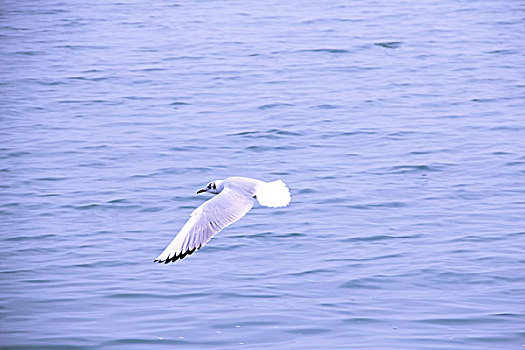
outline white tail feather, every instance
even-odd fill
[[[256,196],[257,200],[262,206],[273,207],[283,207],[288,205],[291,199],[290,192],[285,183],[281,180],[277,180],[272,182],[267,183],[265,182],[261,183],[257,189]]]

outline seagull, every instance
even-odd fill
[[[189,219],[172,241],[154,261],[160,263],[168,263],[176,261],[190,255],[207,243],[214,236],[226,227],[242,218],[252,207],[256,198],[260,205],[274,208],[287,206],[291,200],[290,191],[282,180],[267,182],[244,177],[230,177],[224,180],[216,180],[211,182],[204,188],[198,190],[197,194],[209,192],[218,195],[205,202],[193,211]]]

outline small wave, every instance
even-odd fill
[[[331,330],[323,328],[296,328],[294,329],[289,329],[284,331],[287,333],[296,334],[307,335],[311,335],[327,333],[331,332]]]
[[[320,268],[321,269],[312,269],[299,272],[295,272],[286,274],[286,275],[291,276],[299,276],[312,275],[326,273],[333,273],[334,271],[332,270]]]
[[[371,289],[376,290],[383,289],[380,285],[385,282],[384,281],[383,279],[379,280],[379,278],[375,277],[371,278],[360,278],[348,281],[339,285],[339,288],[358,289]]]
[[[447,166],[449,166],[453,164],[443,164],[439,165],[400,165],[375,169],[368,171],[372,174],[380,175],[387,174],[400,174],[415,173],[438,172],[443,170]]]
[[[34,180],[39,181],[50,181],[52,182],[57,181],[61,181],[69,179],[70,178],[64,177],[44,177],[42,178],[38,178]]]
[[[266,146],[252,145],[254,146],[249,146],[245,148],[246,150],[255,152],[259,153],[260,152],[264,152],[278,150],[294,150],[299,148],[300,147],[292,146]]]
[[[391,202],[385,202],[366,204],[354,204],[345,206],[345,207],[355,209],[362,209],[383,208],[396,208],[407,207],[408,205],[409,204],[402,202],[395,201]]]
[[[258,109],[262,110],[266,110],[271,109],[282,107],[293,106],[292,104],[284,103],[270,103],[272,104],[267,104],[259,106]]]
[[[386,48],[393,49],[399,48],[402,44],[402,42],[400,41],[393,41],[389,42],[382,42],[374,43],[374,45]]]
[[[322,53],[341,54],[348,53],[351,51],[344,49],[334,49],[323,48],[319,49],[305,49],[297,51],[299,52],[307,52],[318,53]]]
[[[103,342],[100,345],[101,348],[110,348],[118,346],[123,346],[123,348],[134,345],[139,345],[146,346],[144,345],[155,346],[178,345],[183,345],[194,344],[194,342],[181,339],[167,339],[158,337],[154,339],[136,338],[124,338]]]
[[[327,110],[325,109],[334,109],[339,108],[338,106],[329,104],[323,104],[319,105],[313,106],[311,108]]]

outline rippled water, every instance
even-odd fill
[[[522,348],[525,344],[525,186],[523,4],[517,1],[442,1],[284,2],[190,1],[62,2],[46,0],[37,2],[3,1],[1,15],[1,253],[1,346],[6,349],[174,349],[457,349]],[[239,174],[264,180],[282,179],[292,188],[293,204],[282,210],[257,207],[190,258],[165,266],[152,262],[204,198],[194,192],[209,181]]]

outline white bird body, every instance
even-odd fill
[[[267,183],[259,180],[243,177],[231,177],[224,180],[217,180],[209,183],[207,187],[196,192],[198,193],[207,192],[219,195],[202,204],[192,212],[190,218],[165,250],[156,258],[154,262],[165,263],[173,262],[193,253],[204,245],[215,235],[223,229],[242,218],[252,207],[256,198],[261,205],[271,207],[283,207],[289,204],[291,199],[289,190],[283,181],[279,180]]]

